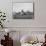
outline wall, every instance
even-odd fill
[[[9,27],[46,27],[46,20],[45,22],[46,18],[46,12],[45,14],[46,11],[45,0],[44,1],[42,0],[18,0],[20,1],[16,0],[17,1],[13,0],[14,4],[16,2],[34,2],[34,19],[32,20],[33,19],[29,20],[31,19],[23,20],[18,20],[20,19],[13,20],[12,18],[12,14],[11,16],[12,12],[12,3],[10,3],[9,4],[10,0],[8,3],[9,3],[8,5],[7,7],[8,7],[8,13],[7,12],[8,15],[7,20],[8,18],[9,22],[7,22],[6,26]],[[10,11],[10,12],[9,13],[9,11]],[[18,25],[18,23],[19,23],[19,24]],[[7,9],[7,8],[6,8],[6,9]]]
[[[20,19],[16,20],[18,19],[14,20],[12,18],[12,0],[6,0],[8,1],[4,0],[5,1],[1,0],[0,3],[0,9],[1,9],[6,12],[7,17],[7,21],[8,20],[6,25],[4,26],[11,27],[46,27],[46,20],[45,22],[46,18],[46,5],[45,7],[46,0],[18,0],[20,1],[16,0],[13,0],[14,4],[16,2],[34,2],[34,19],[32,20],[33,19],[22,20],[18,20]],[[18,23],[19,23],[19,24],[18,25]]]
[[[0,9],[2,9],[2,11],[5,11],[7,16],[7,21],[5,25],[7,27],[46,27],[46,8],[45,3],[46,5],[46,0],[18,0],[20,1],[16,0],[12,0],[14,1],[10,0],[5,1],[7,0],[1,0],[0,3]],[[13,20],[12,17],[12,2],[15,2],[13,3],[18,2],[34,2],[34,19],[26,19],[28,20],[24,19],[26,20],[22,19],[18,20],[20,19]],[[19,24],[18,25],[18,23],[19,23]]]

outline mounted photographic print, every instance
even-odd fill
[[[13,19],[33,19],[34,17],[33,7],[33,3],[13,3]]]

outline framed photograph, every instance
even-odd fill
[[[34,12],[33,3],[13,3],[13,15],[12,13],[13,17],[12,15],[13,19],[33,19],[34,17]]]

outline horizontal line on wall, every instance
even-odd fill
[[[46,27],[3,27],[6,28],[46,28]],[[1,28],[1,27],[0,26],[0,28]]]
[[[32,2],[11,2],[14,3],[34,3]]]

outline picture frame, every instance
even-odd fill
[[[16,3],[13,3],[13,9],[12,14],[13,12],[12,17],[14,19],[34,19],[34,9],[33,2],[29,3],[25,3],[20,2]]]

